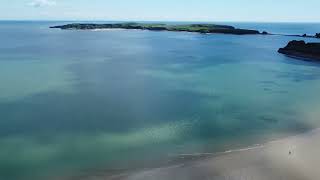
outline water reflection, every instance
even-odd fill
[[[18,33],[20,39],[11,39],[7,45],[0,45],[0,94],[0,147],[5,147],[0,149],[0,174],[7,179],[33,179],[46,177],[74,175],[84,171],[94,171],[98,169],[123,169],[135,167],[152,166],[170,162],[173,156],[186,153],[217,152],[241,147],[318,127],[319,108],[318,90],[320,86],[318,66],[310,62],[292,63],[288,58],[276,53],[277,48],[288,41],[289,37],[272,36],[269,40],[264,36],[201,35],[192,33],[181,34],[172,32],[118,31],[91,32],[87,31],[59,31],[33,26],[19,29],[1,30],[0,37],[8,40],[7,34]]]

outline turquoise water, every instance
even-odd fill
[[[50,179],[90,174],[103,171],[142,167],[153,167],[169,163],[180,154],[218,152],[252,145],[306,131],[320,126],[320,100],[319,96],[320,84],[320,64],[292,59],[277,53],[278,49],[297,37],[251,35],[247,36],[221,35],[204,35],[193,33],[159,32],[128,30],[88,31],[65,31],[48,28],[49,26],[63,24],[65,22],[0,22],[0,180],[23,180]],[[320,32],[320,24],[284,24],[232,23],[238,27],[257,29],[277,33],[299,34]],[[320,41],[316,39],[305,39],[309,41]]]

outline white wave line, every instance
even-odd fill
[[[238,149],[223,151],[225,152],[211,153],[196,153],[186,154],[182,154],[176,155],[181,157],[188,156],[195,156],[193,157],[200,156],[216,155],[226,154],[236,152],[241,152],[251,150],[262,148],[264,147],[264,145],[256,144],[258,145],[251,146],[247,148]]]

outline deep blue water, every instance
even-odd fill
[[[244,36],[213,34],[207,35],[192,33],[139,31],[135,30],[84,31],[65,31],[47,27],[62,24],[66,22],[14,22],[2,21],[0,27],[0,179],[10,180],[49,179],[88,174],[101,170],[105,171],[119,169],[158,166],[176,158],[178,154],[217,152],[248,146],[287,136],[319,127],[320,123],[319,99],[320,79],[320,64],[292,59],[277,53],[278,48],[285,46],[289,40],[299,39],[295,37],[250,35]],[[320,32],[320,24],[258,23],[222,23],[242,28],[265,30],[272,33],[299,34]],[[316,39],[304,39],[307,41],[320,42]]]

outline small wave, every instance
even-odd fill
[[[108,28],[110,29],[107,28],[105,29],[94,29],[90,30],[95,32],[98,31],[124,31],[127,29],[115,28]]]
[[[251,150],[262,148],[264,147],[264,145],[256,144],[256,145],[245,148],[237,149],[227,150],[222,152],[214,153],[197,153],[183,154],[179,154],[176,156],[181,157],[193,157],[210,156],[214,156],[226,154],[237,152],[241,152]]]

